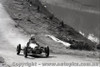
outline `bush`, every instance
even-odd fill
[[[51,20],[55,17],[54,16],[52,13],[49,17],[50,21]]]
[[[95,50],[95,45],[94,44],[90,44],[83,42],[76,42],[70,46],[71,49],[75,49],[84,50],[90,50],[88,51],[92,50]]]
[[[100,49],[100,44],[98,44],[97,47],[97,49]]]

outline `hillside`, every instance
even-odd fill
[[[86,50],[91,50],[95,49],[95,47],[94,43],[93,43],[89,40],[76,31],[75,29],[66,24],[63,24],[65,23],[61,20],[60,20],[52,14],[42,5],[40,1],[36,0],[35,5],[33,1],[32,3],[31,0],[28,2],[29,1],[17,0],[10,0],[13,1],[9,3],[10,2],[6,2],[8,3],[8,6],[6,6],[6,8],[11,17],[15,20],[18,25],[14,26],[16,27],[20,27],[19,26],[23,28],[27,33],[31,35],[32,34],[49,34],[53,35],[58,38],[64,41],[68,42],[72,44],[80,44],[80,43],[84,45],[84,47],[86,43],[88,45],[92,47],[90,49],[88,48],[83,48],[85,47],[81,48]],[[76,49],[78,49],[77,47]]]
[[[100,0],[41,0],[43,3],[44,4],[46,5],[48,10],[54,14],[56,16],[61,19],[63,19],[64,23],[71,26],[72,27],[76,30],[83,33],[85,37],[90,38],[88,37],[92,34],[95,38],[96,36],[97,40],[95,39],[97,43],[100,41],[100,35],[99,37],[100,33],[100,30],[99,32],[100,28],[100,23],[99,25],[100,18],[99,20],[100,16]]]

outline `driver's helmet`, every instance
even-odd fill
[[[35,37],[32,36],[29,40],[30,43],[35,43]]]
[[[32,36],[30,39],[31,40],[35,40],[35,37]]]

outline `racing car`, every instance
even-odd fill
[[[35,44],[30,44],[30,45],[29,47],[28,45],[24,46],[23,50],[21,46],[23,45],[19,44],[17,47],[16,52],[17,50],[17,54],[18,56],[21,52],[22,51],[23,51],[24,57],[27,58],[27,56],[32,56],[37,55],[41,56],[41,55],[47,58],[48,56],[49,58],[49,46],[44,47],[40,46],[38,46]],[[33,47],[34,47],[34,48],[33,49]]]

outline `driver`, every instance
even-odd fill
[[[28,44],[27,42],[27,47],[31,47],[32,45],[32,48],[39,47],[39,45],[36,41],[34,37],[31,37],[29,40]]]

